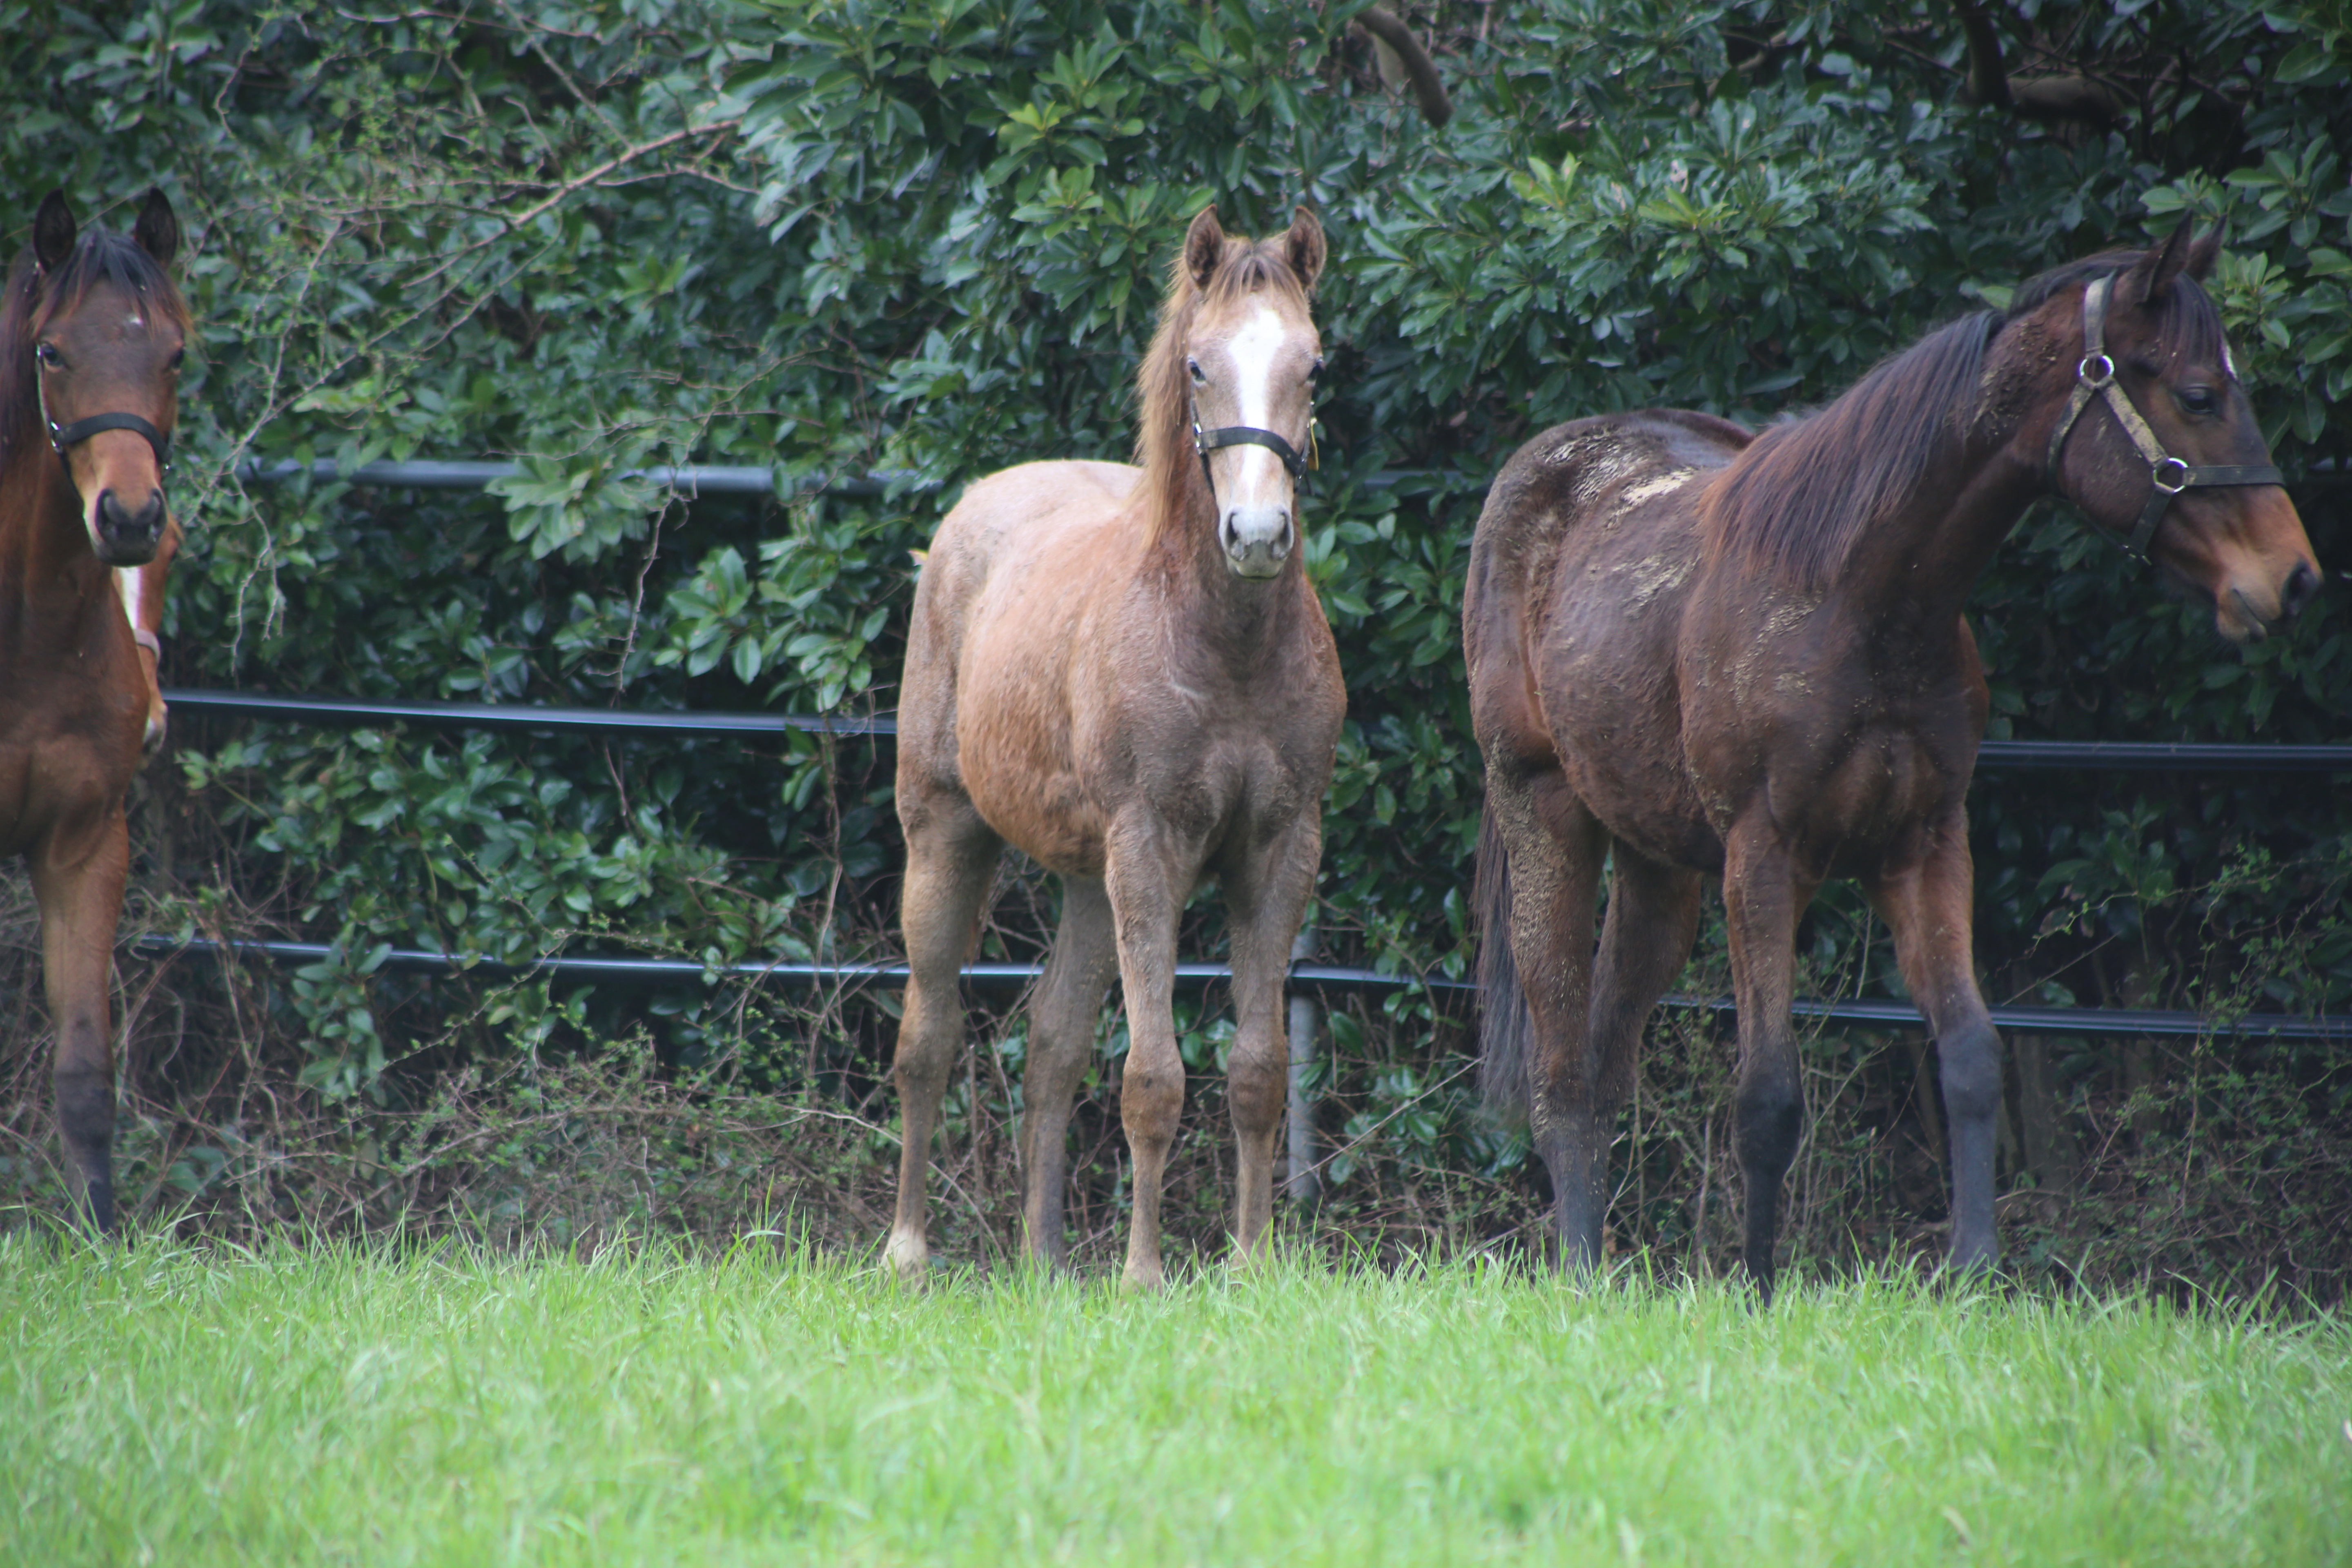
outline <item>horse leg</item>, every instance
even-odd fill
[[[982,910],[1001,851],[1001,841],[968,805],[927,811],[909,827],[901,921],[909,970],[893,1067],[901,1101],[902,1143],[897,1205],[885,1255],[902,1282],[919,1283],[928,1268],[927,1193],[931,1133],[964,1032],[959,972],[975,942]]]
[[[1899,962],[1915,1000],[1926,1014],[1937,1048],[1952,1164],[1952,1232],[1949,1259],[1955,1268],[1990,1268],[2000,1255],[1994,1220],[1994,1149],[2001,1090],[2000,1042],[1977,985],[1972,959],[1972,865],[1963,814],[1931,826],[1927,851],[1916,863],[1882,877],[1869,890],[1874,904],[1893,931]]]
[[[1724,885],[1738,1027],[1739,1056],[1735,1102],[1735,1141],[1742,1167],[1745,1201],[1743,1261],[1762,1299],[1769,1304],[1774,1282],[1774,1256],[1780,1188],[1802,1131],[1802,1095],[1791,1010],[1795,927],[1816,886],[1800,880],[1791,855],[1768,830],[1735,831],[1727,837]]]
[[[1160,825],[1145,819],[1115,822],[1108,837],[1106,886],[1112,911],[1130,1047],[1122,1073],[1121,1114],[1132,1161],[1132,1211],[1124,1279],[1132,1289],[1157,1289],[1165,1280],[1160,1250],[1161,1187],[1183,1104],[1184,1070],[1173,1027],[1171,1006],[1177,923],[1192,878],[1181,871]]]
[[[1505,768],[1489,765],[1486,793],[1507,854],[1509,880],[1508,941],[1532,1030],[1528,1064],[1529,1127],[1532,1144],[1550,1175],[1555,1195],[1555,1226],[1565,1266],[1580,1275],[1598,1267],[1606,1205],[1605,1168],[1609,1139],[1600,1120],[1590,1016],[1595,898],[1604,831],[1556,768]]]
[[[1223,872],[1232,920],[1231,957],[1236,1033],[1228,1065],[1228,1100],[1238,1148],[1234,1243],[1237,1258],[1246,1258],[1258,1249],[1271,1219],[1274,1153],[1286,1108],[1289,1058],[1285,1019],[1285,990],[1293,944],[1313,890],[1321,855],[1319,812],[1308,812],[1261,850],[1236,856]]]
[[[1696,935],[1702,898],[1700,873],[1653,861],[1619,840],[1612,846],[1611,893],[1595,969],[1590,1014],[1591,1053],[1595,1065],[1594,1129],[1605,1151],[1617,1116],[1631,1095],[1636,1059],[1645,1023],[1658,1000],[1686,961]],[[1596,1157],[1596,1178],[1605,1179],[1605,1154]]]
[[[92,833],[54,834],[35,849],[29,868],[42,920],[44,974],[47,995],[58,1033],[53,1081],[58,1120],[79,1206],[100,1234],[110,1233],[115,1224],[110,1158],[115,1106],[109,990],[113,940],[121,910],[129,864],[127,824],[119,800],[111,805]]]
[[[1063,1219],[1067,1174],[1066,1132],[1073,1095],[1093,1050],[1100,1005],[1118,968],[1108,898],[1102,881],[1069,875],[1064,879],[1064,908],[1051,956],[1032,1009],[1020,1142],[1027,1188],[1024,1207],[1025,1250],[1032,1263],[1049,1268],[1067,1261]]]

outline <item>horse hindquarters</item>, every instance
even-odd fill
[[[907,873],[902,889],[901,928],[910,970],[892,1068],[900,1095],[902,1131],[898,1189],[886,1257],[901,1280],[919,1284],[928,1268],[928,1179],[931,1132],[964,1034],[959,973],[977,938],[981,916],[1003,844],[964,801],[929,800],[917,808],[902,757],[900,809],[908,844]]]
[[[1232,859],[1223,871],[1232,925],[1231,949],[1236,1033],[1228,1064],[1228,1103],[1236,1138],[1235,1249],[1244,1258],[1259,1250],[1272,1217],[1274,1155],[1287,1105],[1289,1055],[1284,993],[1294,941],[1303,921],[1320,864],[1319,790],[1308,809],[1268,842]]]
[[[1482,958],[1482,976],[1489,981],[1483,1038],[1489,1098],[1523,1084],[1523,1107],[1533,1144],[1553,1181],[1556,1228],[1565,1263],[1580,1272],[1598,1265],[1607,1202],[1604,1113],[1590,1032],[1593,914],[1603,842],[1601,827],[1554,767],[1537,772],[1501,764],[1490,751],[1478,879],[1484,944],[1507,943],[1509,969],[1495,957]]]
[[[1026,1252],[1032,1263],[1051,1268],[1066,1262],[1064,1215],[1068,1161],[1066,1134],[1073,1096],[1092,1053],[1101,1003],[1118,970],[1110,905],[1102,881],[1067,874],[1063,878],[1064,909],[1047,966],[1030,1009],[1032,1024],[1023,1095],[1024,1108],[1019,1141],[1025,1183],[1024,1226]]]

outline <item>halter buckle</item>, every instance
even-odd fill
[[[2111,357],[2102,351],[2085,355],[2078,364],[2078,377],[2084,384],[2096,390],[2104,388],[2115,381],[2116,366]],[[2095,373],[2093,365],[2100,367]]]
[[[2151,482],[2156,489],[2168,495],[2176,495],[2190,487],[2193,475],[2191,466],[2179,458],[2168,455],[2151,463]],[[2179,477],[2176,482],[2168,483],[2166,477],[2168,468],[2178,470]]]

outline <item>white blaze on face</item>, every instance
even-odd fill
[[[1293,495],[1289,474],[1274,450],[1244,443],[1223,449],[1217,478],[1220,535],[1231,566],[1245,577],[1272,576],[1277,572],[1295,537],[1291,516]],[[1275,430],[1273,376],[1289,335],[1278,312],[1262,300],[1228,342],[1227,351],[1234,369],[1238,426]],[[1289,432],[1276,430],[1286,439]]]

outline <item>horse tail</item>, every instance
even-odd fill
[[[1373,43],[1382,80],[1392,89],[1410,83],[1423,117],[1433,127],[1443,127],[1452,116],[1452,105],[1434,63],[1407,26],[1393,14],[1377,5],[1360,13],[1350,26]]]
[[[1477,968],[1481,1006],[1480,1086],[1487,1114],[1507,1126],[1524,1126],[1530,1110],[1527,1059],[1532,1027],[1531,1015],[1517,968],[1511,940],[1512,891],[1508,858],[1491,797],[1484,808],[1475,858],[1474,903],[1479,943]]]

